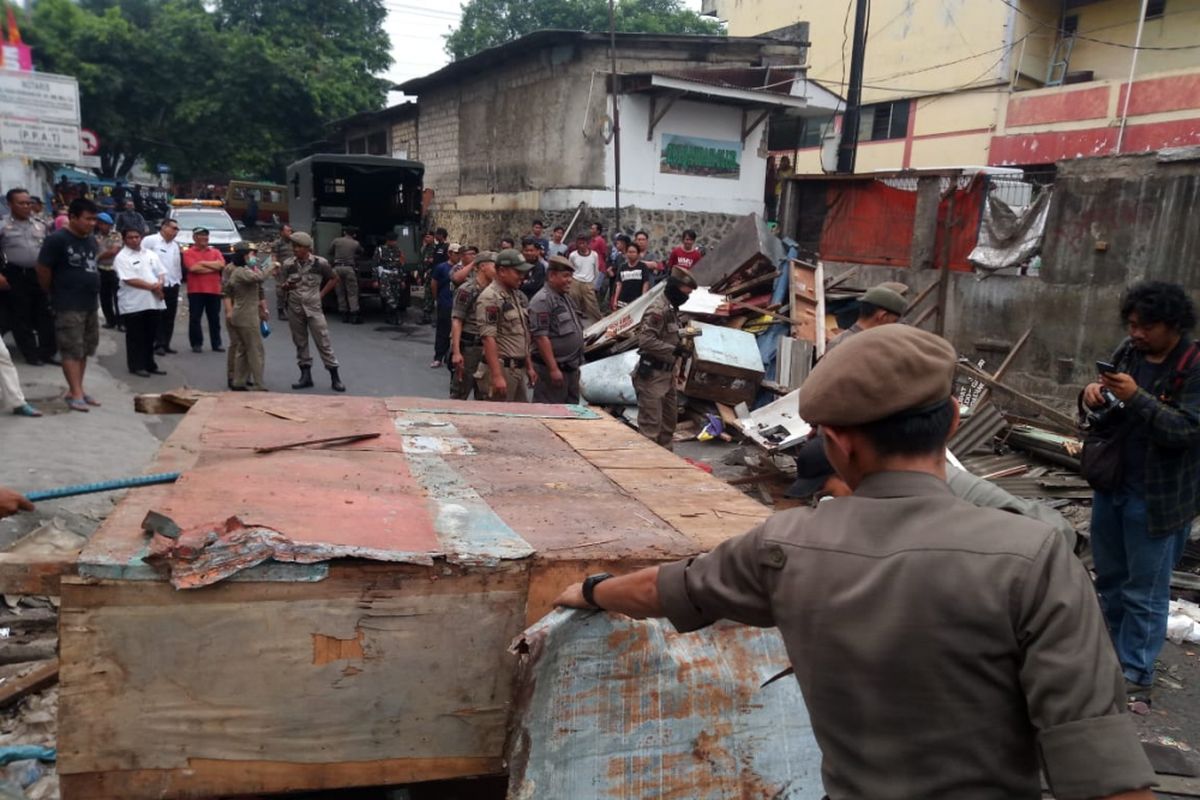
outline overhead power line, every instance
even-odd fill
[[[1091,42],[1102,45],[1130,50],[1149,51],[1158,51],[1162,52],[1200,49],[1200,43],[1170,46],[1153,46],[1145,45],[1137,46],[1130,44],[1110,41],[1093,37],[1077,32],[1071,35],[1076,39]],[[1049,24],[1033,16],[1009,0],[1000,0],[1002,3],[1041,27],[1058,31],[1058,26]]]

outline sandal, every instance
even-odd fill
[[[96,407],[100,407],[102,405],[100,401],[97,400],[93,397],[85,393],[82,398],[85,403],[90,406]]]
[[[28,403],[26,403],[20,406],[16,407],[12,410],[13,415],[32,418],[42,417],[43,413]]]
[[[89,412],[90,410],[87,404],[83,399],[69,397],[65,397],[65,401],[69,409],[73,411],[85,412]]]

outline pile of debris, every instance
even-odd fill
[[[58,777],[55,771],[58,661],[56,656],[58,615],[56,598],[4,595],[0,609],[0,800],[42,800],[59,797]]]
[[[697,334],[692,340],[692,354],[684,362],[680,389],[686,399],[676,437],[731,440],[750,409],[764,406],[796,389],[807,374],[815,353],[823,350],[825,329],[816,322],[825,318],[823,277],[820,265],[801,260],[794,244],[787,250],[756,214],[743,218],[720,244],[694,267],[692,274],[701,286],[681,309],[691,320]],[[586,362],[581,377],[582,396],[591,404],[607,407],[632,424],[636,423],[636,399],[630,377],[637,363],[636,345],[637,329],[646,310],[665,288],[661,283],[641,298],[586,329]]]

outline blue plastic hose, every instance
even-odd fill
[[[68,486],[27,493],[26,497],[32,502],[37,502],[80,495],[160,484],[172,483],[179,479],[181,472],[170,472],[91,483]]]

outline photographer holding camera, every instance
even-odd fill
[[[1180,285],[1148,280],[1129,288],[1119,310],[1130,334],[1108,362],[1097,362],[1100,380],[1085,387],[1081,399],[1085,409],[1084,475],[1095,490],[1091,531],[1098,593],[1125,677],[1129,700],[1149,703],[1155,663],[1167,630],[1170,573],[1181,557],[1195,517],[1200,513],[1200,351],[1189,335],[1196,322],[1195,306]]]

